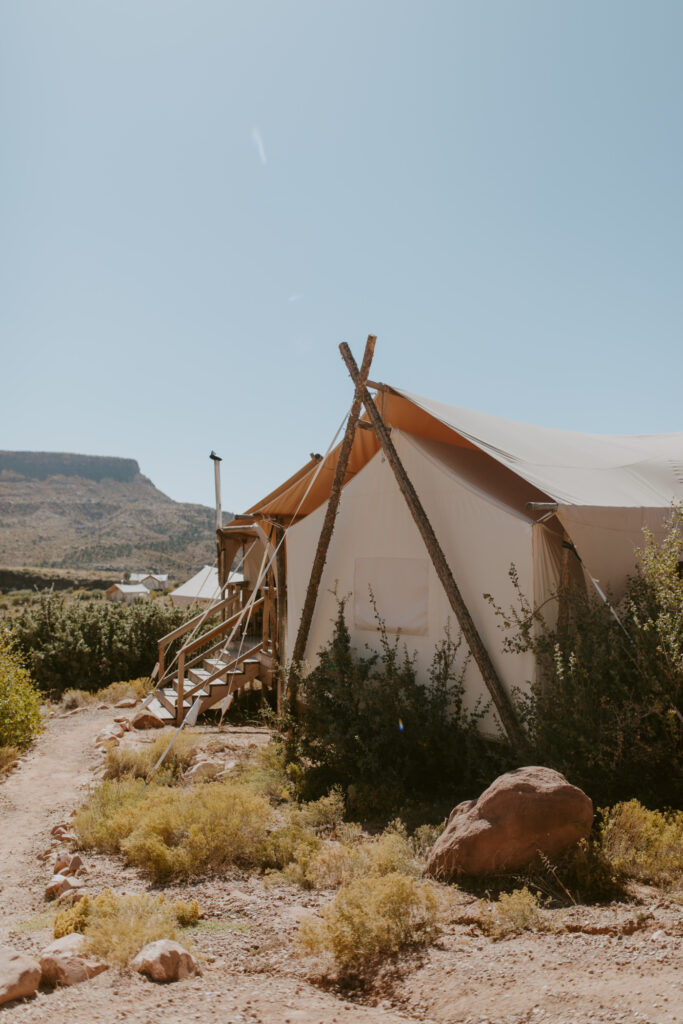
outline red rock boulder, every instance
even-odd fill
[[[593,820],[592,800],[580,789],[572,785],[558,771],[538,766],[527,766],[502,775],[476,800],[460,803],[451,813],[446,828],[430,852],[425,873],[440,879],[449,880],[462,875],[482,876],[527,868],[536,860],[540,852],[553,861],[590,832]]]

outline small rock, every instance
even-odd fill
[[[185,774],[184,777],[187,782],[195,782],[214,778],[220,773],[224,766],[223,762],[206,760],[196,762]]]
[[[56,901],[60,906],[69,906],[81,899],[85,894],[84,889],[80,886],[77,888],[69,889],[61,894]]]
[[[67,891],[81,887],[82,883],[75,878],[61,874],[55,874],[52,878],[45,891],[45,898],[49,900],[57,898]]]
[[[226,762],[223,770],[218,774],[217,778],[222,778],[230,774],[235,767],[237,762],[233,760]]]
[[[57,854],[53,867],[53,874],[57,875],[62,873],[64,869],[69,867],[71,858],[69,854],[65,852]]]
[[[195,958],[177,942],[170,940],[159,940],[148,944],[141,950],[131,963],[131,968],[155,981],[162,982],[176,981],[202,974]]]
[[[83,952],[84,936],[74,932],[58,939],[48,946],[43,952],[40,959],[40,967],[42,974],[42,981],[48,984],[68,986],[85,981],[107,969],[107,964]]]
[[[115,717],[114,722],[124,731],[129,731],[131,726],[130,721],[130,717],[126,716]]]
[[[18,952],[7,947],[0,947],[0,1004],[35,994],[41,979],[41,970],[37,961],[23,953]]]
[[[134,716],[131,722],[132,727],[139,730],[146,729],[153,729],[164,728],[164,722],[154,714],[147,709],[143,709]]]
[[[135,707],[138,702],[137,698],[131,697],[127,697],[129,698],[124,698],[114,704],[114,708],[119,709],[124,708],[131,708]]]
[[[70,858],[68,862],[68,868],[65,873],[68,875],[74,875],[81,869],[86,868],[85,863],[79,853],[74,853]]]
[[[102,703],[97,706],[98,711],[99,710],[108,710],[110,709],[110,705],[106,703]]]
[[[54,826],[51,830],[51,835],[56,837],[60,836],[62,832],[67,831],[69,826],[70,825],[62,823]]]
[[[103,750],[109,747],[118,747],[120,744],[120,739],[116,736],[110,735],[103,738],[98,737],[95,744],[98,747],[103,749]]]

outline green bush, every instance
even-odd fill
[[[42,721],[40,711],[41,698],[32,683],[30,674],[22,664],[20,654],[10,636],[0,626],[0,747],[10,747],[25,748],[42,729]]]
[[[596,593],[574,586],[563,595],[568,607],[569,628],[562,629],[547,622],[541,613],[531,607],[520,590],[514,566],[509,573],[518,593],[518,606],[507,612],[497,608],[506,629],[505,648],[515,652],[532,651],[536,657],[537,679],[527,696],[519,696],[520,712],[529,732],[535,761],[558,769],[603,805],[635,797],[652,806],[683,806],[683,581],[678,568],[681,556],[683,512],[679,509],[673,511],[667,535],[660,547],[647,535],[644,549],[638,552],[639,566],[614,614]]]
[[[427,683],[419,682],[413,655],[388,638],[383,622],[378,618],[381,654],[354,655],[345,618],[344,601],[340,601],[332,639],[320,652],[318,666],[300,683],[303,704],[297,729],[297,753],[301,767],[298,782],[301,794],[308,799],[337,785],[344,787],[350,812],[363,815],[392,814],[412,801],[428,799],[431,803],[443,796],[449,809],[459,795],[470,795],[486,785],[497,772],[492,765],[492,753],[477,727],[487,709],[479,704],[471,711],[466,710],[464,700],[464,674],[467,660],[461,657],[461,640],[453,641],[448,633],[435,651]]]
[[[96,690],[118,680],[149,676],[156,661],[158,640],[185,620],[187,612],[162,601],[127,604],[84,601],[68,601],[60,594],[45,591],[37,601],[6,620],[35,683],[44,692],[57,695],[68,689]]]

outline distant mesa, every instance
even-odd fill
[[[176,502],[155,487],[134,459],[68,453],[1,451],[0,456],[0,567],[4,570],[23,570],[31,579],[41,577],[42,570],[96,573],[100,578],[114,582],[122,573],[143,568],[185,578],[213,560],[215,553],[215,511],[202,505]]]
[[[52,476],[74,476],[99,482],[105,479],[109,479],[121,482],[131,482],[140,472],[139,463],[133,459],[65,453],[0,451],[0,475],[18,477],[34,480],[45,480]]]

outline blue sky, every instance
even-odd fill
[[[367,333],[379,335],[373,377],[455,404],[530,422],[608,433],[681,430],[683,291],[683,104],[683,5],[677,2],[482,0],[463,2],[230,0],[5,0],[0,7],[0,321],[3,378],[0,447],[132,456],[162,490],[179,500],[213,503],[210,449],[223,455],[223,507],[239,512],[318,451],[324,451],[351,400],[351,386],[336,347],[345,339],[360,356]]]

